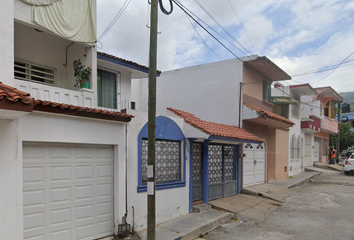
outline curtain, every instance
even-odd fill
[[[50,5],[59,0],[21,0],[24,2],[31,5]]]
[[[98,83],[98,106],[104,107],[106,108],[117,109],[117,101],[116,94],[117,96],[116,79],[116,74],[98,69],[98,75],[97,79]]]
[[[32,21],[37,24],[51,31],[64,38],[77,42],[95,43],[96,39],[96,33],[95,18],[92,0],[59,0],[50,5],[32,6]]]

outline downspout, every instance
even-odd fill
[[[125,133],[125,213],[123,218],[125,218],[125,223],[124,221],[122,222],[123,224],[126,223],[128,214],[128,209],[127,205],[128,205],[127,197],[128,195],[127,190],[128,186],[127,181],[128,177],[127,176],[128,170],[127,166],[128,162],[127,153],[127,127],[128,123],[126,123],[125,126],[126,126]]]

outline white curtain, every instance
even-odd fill
[[[59,0],[21,0],[24,2],[31,5],[50,5]]]
[[[37,24],[51,31],[64,38],[77,42],[81,42],[92,43],[96,41],[96,34],[95,17],[94,13],[92,0],[59,0],[50,5],[34,6],[33,7],[32,21]]]

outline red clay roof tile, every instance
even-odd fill
[[[214,136],[230,138],[238,139],[242,140],[262,142],[262,139],[250,133],[245,130],[235,126],[227,125],[211,122],[209,122],[202,120],[190,113],[172,108],[166,108],[169,110],[184,119],[185,122],[202,131],[210,135]]]
[[[129,122],[134,116],[116,111],[108,111],[100,109],[84,107],[53,102],[47,101],[38,100],[34,100],[34,110],[47,112],[58,113],[69,115],[87,117],[110,120]]]
[[[254,106],[253,105],[245,104],[244,105],[260,113],[262,113],[266,115],[270,118],[286,123],[293,125],[295,125],[295,123],[286,118],[276,114],[262,109]]]
[[[0,83],[0,100],[5,97],[6,97],[6,99],[13,102],[17,102],[19,100],[26,104],[31,104],[32,102],[32,98],[29,93],[24,92],[17,89],[13,87],[6,85],[1,82]]]

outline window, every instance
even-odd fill
[[[271,102],[271,83],[267,82],[269,81],[263,80],[263,100],[266,101]]]
[[[301,159],[302,155],[302,138],[301,140],[300,136],[298,136],[297,141],[297,159]]]
[[[156,139],[155,146],[156,146],[155,159],[155,178],[156,184],[177,182],[181,181],[181,141],[176,141],[160,140]],[[144,139],[142,141],[142,184],[146,186],[147,180],[147,170],[148,148],[148,140]]]
[[[296,139],[295,134],[293,134],[291,140],[291,159],[295,159],[297,158],[296,153]]]
[[[293,94],[293,98],[299,102],[292,105],[292,116],[294,117],[298,117],[296,118],[300,117],[300,96],[298,94],[294,93]]]
[[[51,68],[46,67],[23,61],[19,60],[15,60],[14,65],[14,73],[15,79],[23,80],[33,82],[41,83],[51,85],[55,85],[55,80],[56,70]]]
[[[116,109],[117,109],[117,77],[115,73],[110,72],[99,69],[97,71],[97,82],[98,106],[107,108]]]

